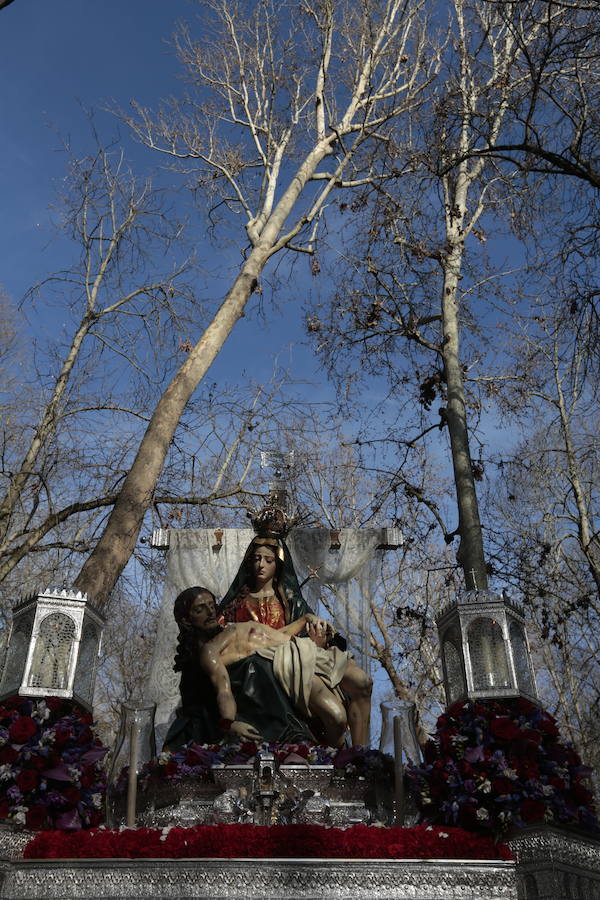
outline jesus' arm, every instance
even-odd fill
[[[255,728],[247,723],[236,720],[237,706],[231,687],[229,674],[219,655],[225,643],[224,633],[204,645],[200,653],[200,666],[208,675],[216,691],[217,706],[221,719],[220,723],[223,731],[232,733],[245,740],[260,740],[261,736]]]

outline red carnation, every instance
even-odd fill
[[[248,741],[241,744],[240,748],[240,752],[250,758],[255,756],[257,752],[258,748],[257,743],[250,741]]]
[[[41,804],[34,804],[28,808],[26,815],[26,826],[33,829],[39,828],[43,824],[44,824],[47,818],[47,809]]]
[[[533,742],[537,745],[541,744],[542,739],[542,735],[540,732],[533,729],[522,729],[521,734],[524,738]]]
[[[29,791],[34,789],[39,782],[39,775],[34,769],[24,769],[16,778],[16,782],[19,788],[23,791]]]
[[[540,774],[539,765],[532,759],[525,758],[516,761],[515,765],[519,777],[526,780],[539,778]]]
[[[538,821],[544,818],[545,809],[545,805],[543,801],[530,798],[523,799],[520,810],[522,819],[526,822]]]
[[[559,730],[556,724],[554,719],[548,714],[544,713],[541,720],[538,724],[539,729],[548,735],[555,737],[559,737]]]
[[[64,726],[59,725],[55,729],[55,743],[57,746],[61,746],[65,744],[71,737],[72,733],[70,729]]]
[[[18,744],[24,744],[37,732],[37,724],[28,716],[18,716],[12,723],[9,728],[9,733],[11,740]]]
[[[4,800],[0,802],[0,820],[8,817],[10,809],[8,801]]]
[[[4,701],[5,706],[9,709],[19,709],[24,706],[26,706],[30,709],[30,702],[19,696],[14,696]]]
[[[80,799],[80,793],[79,789],[72,785],[69,785],[61,791],[66,801],[72,806],[76,806]]]
[[[77,739],[77,743],[81,745],[91,742],[93,740],[93,736],[92,732],[89,727],[85,727]]]
[[[63,699],[50,697],[45,700],[47,706],[51,712],[55,712],[61,709],[64,703]]]
[[[82,787],[87,788],[91,787],[96,779],[94,768],[93,766],[87,766],[83,771],[80,780]]]
[[[498,738],[506,740],[513,740],[520,736],[521,734],[520,730],[508,716],[499,716],[492,719],[490,723],[490,730]]]
[[[173,775],[177,772],[177,768],[178,768],[176,760],[170,760],[164,767],[160,767],[164,770],[163,773],[165,777]]]
[[[507,778],[503,777],[499,777],[492,780],[492,788],[494,792],[500,795],[505,794],[511,794],[515,790],[515,786],[514,782]]]
[[[297,755],[303,758],[308,758],[309,750],[308,746],[304,745],[298,745],[294,751]]]
[[[0,748],[0,765],[8,764],[12,764],[18,757],[18,751],[14,749],[14,747],[8,745]]]
[[[571,793],[576,799],[578,804],[587,806],[592,804],[594,799],[592,792],[579,783],[572,784]]]

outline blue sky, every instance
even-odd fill
[[[162,162],[133,141],[127,130],[106,107],[127,107],[132,98],[154,107],[160,98],[176,90],[180,67],[169,43],[178,20],[195,18],[202,6],[192,0],[170,0],[166,3],[155,0],[106,0],[102,4],[70,0],[16,0],[0,14],[0,64],[2,81],[0,151],[0,195],[2,199],[0,285],[17,305],[29,287],[51,272],[69,264],[70,248],[66,240],[57,236],[48,207],[60,192],[67,161],[63,146],[67,141],[80,156],[92,148],[85,110],[96,109],[96,123],[102,135],[120,134],[128,157],[139,172]],[[303,303],[312,291],[329,290],[326,277],[310,278],[307,258],[299,257],[290,273],[292,303],[281,291],[274,311],[267,290],[264,297],[265,318],[257,315],[258,297],[251,301],[255,310],[238,323],[209,373],[210,381],[233,383],[250,378],[267,380],[271,374],[275,354],[281,366],[314,383],[311,399],[332,400],[336,393],[323,377],[322,368],[304,342],[302,325]],[[199,241],[199,256],[206,262],[207,276],[200,289],[218,299],[230,284],[240,258],[238,247],[224,241],[220,245]],[[486,415],[485,430],[489,436],[497,429],[493,415]],[[278,273],[285,286],[290,263],[282,261]],[[372,383],[371,406],[386,389]],[[30,319],[31,331],[50,322],[42,316],[39,322]],[[503,429],[502,438],[505,444],[511,429]],[[201,239],[202,231],[198,228],[194,234]]]
[[[16,0],[0,14],[0,72],[4,87],[0,101],[0,160],[0,195],[2,199],[0,285],[16,305],[30,287],[49,273],[68,264],[70,248],[52,227],[52,212],[48,209],[60,193],[67,162],[63,147],[68,142],[80,156],[91,148],[91,136],[85,110],[96,109],[95,122],[102,135],[120,134],[129,160],[138,172],[162,162],[134,142],[123,125],[105,108],[126,107],[132,99],[154,106],[161,97],[176,90],[180,67],[169,43],[178,20],[197,17],[201,7],[190,0],[169,0],[168,4],[150,0],[107,0],[100,4],[71,0]],[[251,316],[240,322],[214,366],[210,377],[232,381],[252,375],[267,378],[271,373],[273,352],[278,353],[281,366],[300,369],[302,377],[315,378],[318,367],[307,347],[289,346],[301,332],[301,303],[287,304],[268,316],[269,352],[265,353],[265,323]],[[220,297],[229,284],[239,256],[238,251],[224,246],[215,256],[215,246],[206,246],[199,254],[211,262],[214,280],[207,276],[206,286],[212,295]],[[294,274],[296,296],[302,301],[311,281],[304,259]],[[322,384],[323,398],[331,396],[331,390]],[[253,348],[260,341],[260,354]]]

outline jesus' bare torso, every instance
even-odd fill
[[[274,629],[264,624],[251,621],[228,626],[215,638],[211,642],[214,650],[218,653],[221,662],[225,667],[268,647],[275,647],[290,641],[293,634],[288,633],[287,627],[282,629]],[[296,634],[303,629],[293,629]]]
[[[208,674],[217,692],[217,703],[224,727],[229,727],[237,733],[241,733],[239,724],[235,723],[237,708],[231,689],[227,666],[267,648],[275,648],[289,642],[306,628],[311,639],[319,646],[324,646],[330,625],[312,614],[306,614],[283,628],[275,629],[258,622],[243,622],[230,625],[200,647],[200,665]],[[369,677],[345,654],[346,661],[344,674],[340,684],[348,700],[348,711],[334,693],[318,678],[314,679],[311,687],[309,707],[310,713],[322,722],[328,742],[333,746],[341,745],[346,728],[349,724],[354,744],[367,744],[371,685]]]

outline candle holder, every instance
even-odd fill
[[[405,786],[405,768],[407,764],[418,765],[423,759],[421,747],[417,738],[416,723],[416,705],[409,701],[394,699],[380,703],[382,724],[379,748],[380,752],[393,755],[395,775],[395,813],[393,817],[396,825],[415,824],[418,818],[417,808]]]
[[[154,733],[154,719],[156,704],[146,705],[122,702],[120,724],[108,777],[107,800],[107,820],[110,827],[115,827],[124,822],[129,826],[134,826],[137,816],[142,810],[142,804],[138,798],[138,776],[143,766],[156,756],[156,747]]]

